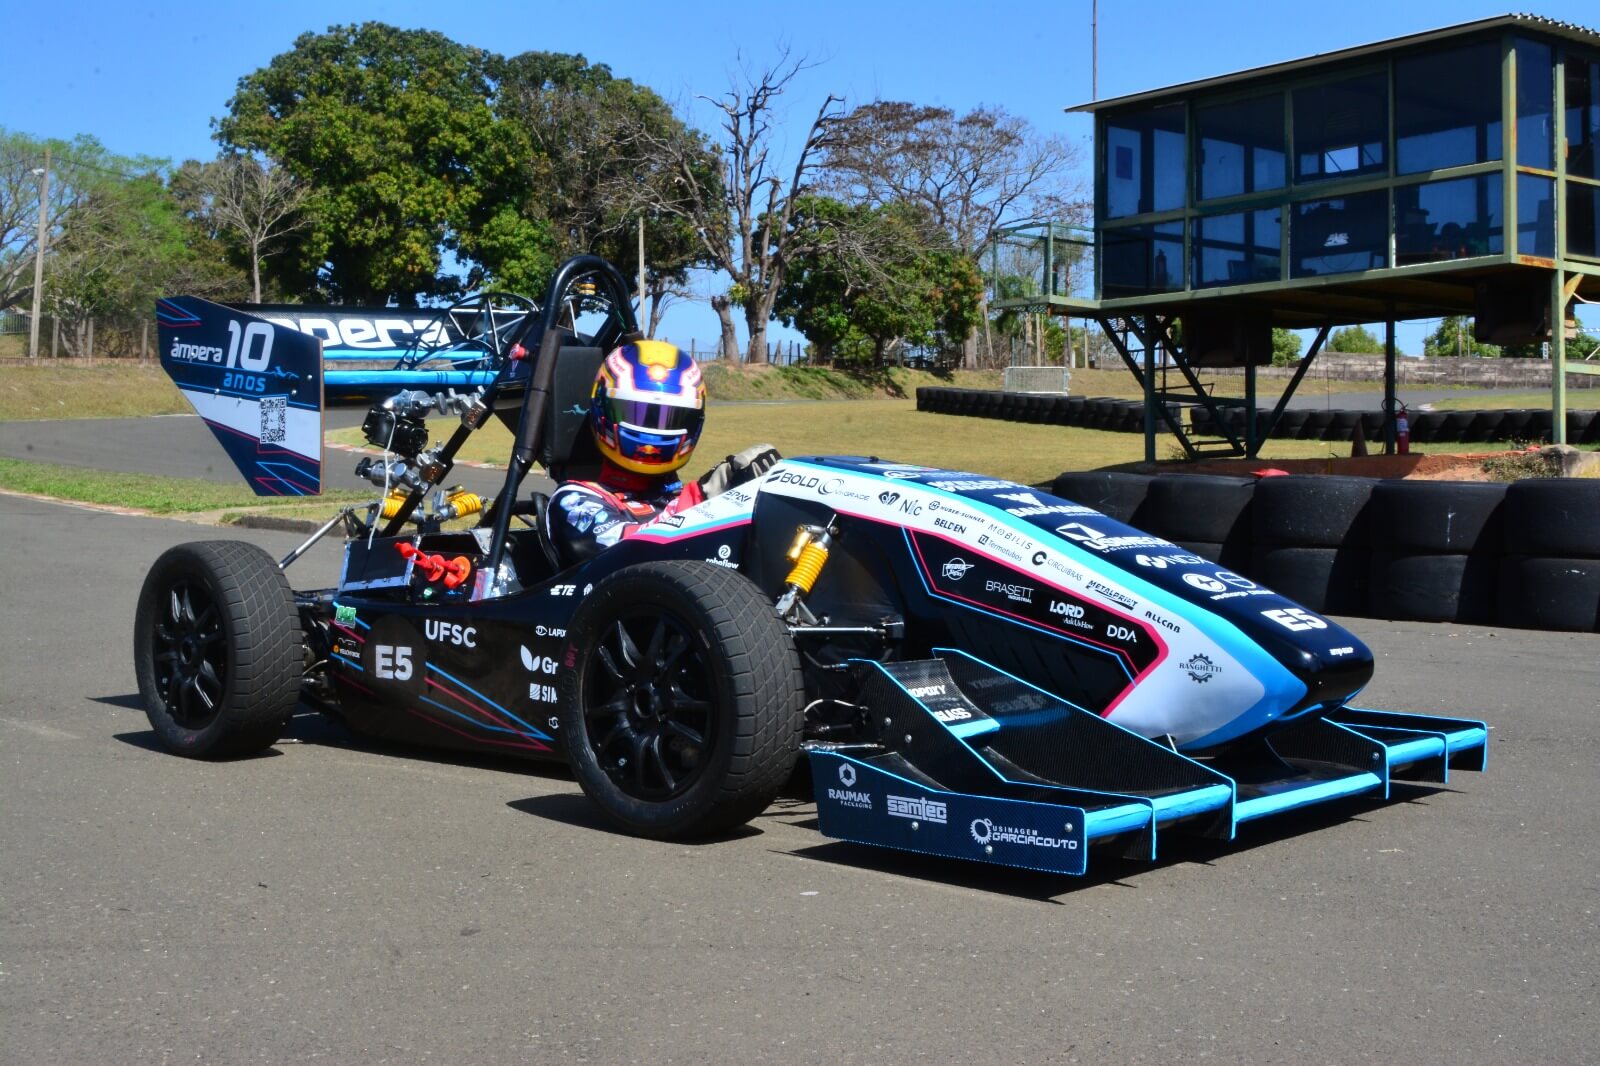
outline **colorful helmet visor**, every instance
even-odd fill
[[[696,407],[681,406],[633,399],[624,399],[608,393],[603,400],[604,418],[617,426],[654,433],[676,435],[697,430],[703,420],[703,411]]]

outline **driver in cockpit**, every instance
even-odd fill
[[[550,498],[550,537],[568,564],[587,560],[657,518],[690,508],[705,498],[699,483],[682,484],[677,473],[690,459],[704,425],[705,389],[700,370],[691,357],[667,342],[637,339],[612,351],[603,362],[592,391],[588,422],[604,462],[598,480],[563,483]]]

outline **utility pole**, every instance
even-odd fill
[[[50,163],[50,150],[47,145],[45,152],[40,187],[35,261],[30,330],[29,358],[36,358],[38,354],[39,334],[39,320],[42,294],[43,262],[48,230],[49,173]]]
[[[1098,56],[1097,43],[1097,0],[1092,0],[1091,9],[1091,101],[1098,100],[1097,83]]]
[[[645,251],[645,217],[641,214],[638,221],[638,285],[637,302],[638,314],[642,317],[645,313],[646,289]]]

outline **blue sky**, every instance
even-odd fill
[[[1089,143],[1090,120],[1061,110],[1090,98],[1090,0],[1014,0],[1008,4],[871,2],[739,3],[681,0],[677,3],[344,2],[164,3],[11,0],[5,7],[6,49],[0,67],[0,127],[53,138],[90,133],[118,154],[208,158],[215,154],[209,121],[224,111],[237,79],[290,47],[297,34],[370,19],[439,31],[455,39],[509,55],[533,49],[580,53],[689,107],[704,128],[713,124],[693,97],[722,91],[742,61],[759,66],[784,46],[814,62],[787,98],[795,137],[830,90],[856,103],[880,97],[969,109],[980,104],[1000,105],[1045,130]],[[1504,0],[1346,0],[1334,4],[1104,0],[1099,5],[1099,93],[1104,98],[1504,13]],[[715,321],[708,311],[686,306],[669,315],[666,332],[678,341],[715,338]],[[1595,0],[1545,0],[1535,13],[1587,25],[1600,24]],[[1419,352],[1422,326],[1401,327],[1401,348]]]

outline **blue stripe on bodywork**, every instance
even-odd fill
[[[1156,607],[1191,625],[1199,625],[1189,612],[1199,611],[1212,621],[1202,628],[1206,635],[1263,685],[1263,696],[1224,726],[1183,746],[1198,749],[1252,732],[1276,718],[1278,710],[1291,706],[1305,695],[1307,687],[1284,666],[1241,633],[1230,621],[1193,602],[1182,600],[1153,585],[1126,568],[1114,566],[1117,578]],[[994,505],[957,492],[936,488],[922,481],[905,480],[904,483],[981,509],[985,516],[1031,538],[1044,542],[1090,570],[1098,570],[1098,564],[1110,562],[1106,557],[1094,555],[1069,540],[1040,527],[1019,520]],[[857,469],[843,469],[794,459],[787,462],[835,474],[850,474],[878,482],[903,482]],[[1051,631],[1051,636],[1065,637]]]

